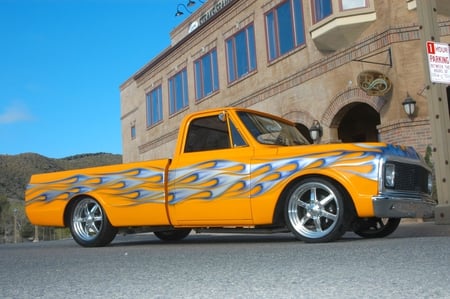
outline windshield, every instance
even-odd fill
[[[286,146],[301,145],[306,145],[310,143],[307,140],[299,131],[296,127],[284,122],[275,119],[260,115],[241,111],[238,114],[242,121],[253,136],[260,144],[281,145]]]

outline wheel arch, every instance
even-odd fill
[[[84,198],[90,198],[96,200],[103,208],[104,210],[104,206],[103,202],[96,197],[91,195],[92,194],[77,194],[77,195],[71,198],[65,208],[63,216],[64,226],[69,228],[70,224],[70,219],[71,211],[76,203],[78,201]]]
[[[273,224],[279,226],[285,226],[284,211],[285,203],[287,199],[287,195],[292,187],[297,183],[303,180],[311,178],[320,178],[328,181],[336,186],[342,193],[344,197],[344,202],[346,206],[346,209],[349,213],[345,216],[348,221],[346,222],[350,223],[352,218],[356,217],[357,214],[354,202],[350,193],[344,185],[338,180],[332,177],[326,175],[314,173],[316,174],[311,173],[296,177],[292,180],[285,186],[278,199],[275,208],[273,216]]]

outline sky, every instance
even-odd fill
[[[170,45],[170,32],[184,20],[189,14],[182,5],[178,7],[186,14],[175,17],[178,4],[185,4],[189,1],[157,0],[0,0],[0,155],[13,155],[32,152],[52,158],[62,158],[78,154],[104,152],[122,155],[120,96],[120,85]],[[200,0],[188,10],[193,11],[201,6]]]

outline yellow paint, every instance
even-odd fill
[[[192,114],[186,117],[180,127],[180,137],[172,160],[166,159],[59,172],[45,174],[33,175],[26,193],[26,213],[33,224],[43,226],[67,226],[63,219],[71,201],[84,196],[90,196],[100,203],[113,226],[150,226],[171,225],[178,227],[240,226],[247,225],[272,224],[275,207],[282,193],[290,183],[305,176],[319,176],[326,177],[342,185],[350,195],[359,216],[364,217],[373,216],[372,196],[377,195],[378,185],[377,181],[379,150],[383,145],[374,143],[364,147],[352,144],[336,144],[280,147],[258,143],[245,128],[236,114],[237,108],[226,108],[209,110]],[[236,126],[248,145],[235,148],[198,152],[183,153],[187,126],[194,118],[217,114],[225,110],[228,117]]]

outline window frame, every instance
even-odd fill
[[[256,51],[255,30],[253,22],[252,22],[225,40],[225,50],[227,65],[227,72],[228,84],[238,81],[246,77],[257,70],[257,56]],[[245,34],[245,45],[246,59],[247,64],[242,70],[239,64],[239,60],[242,61],[242,55],[238,55],[238,50],[242,52],[242,49],[237,47],[242,45],[237,45],[238,41],[239,43],[238,37],[239,39],[244,32]],[[231,41],[231,47],[229,46]]]
[[[179,112],[184,110],[185,108],[189,106],[188,83],[187,72],[187,68],[185,67],[174,75],[168,79],[168,85],[169,115],[173,115]],[[181,83],[181,87],[177,86]],[[178,98],[181,96],[181,99]],[[180,80],[180,82],[177,81]]]
[[[220,87],[219,80],[218,61],[217,56],[217,50],[218,49],[214,48],[202,56],[195,60],[193,64],[194,68],[195,88],[196,100],[198,101],[212,94],[217,91]],[[205,85],[206,80],[205,79],[206,74],[208,74],[211,83],[210,85],[210,89],[207,90],[207,88]],[[206,70],[205,63],[209,57],[209,70]]]
[[[151,127],[163,121],[163,117],[162,96],[162,86],[161,84],[156,87],[146,94],[146,122],[147,128]],[[157,114],[157,119],[154,119],[155,114],[156,116]],[[155,108],[157,109],[156,115],[155,113]],[[156,95],[156,97],[153,96]]]
[[[133,123],[130,127],[130,134],[131,140],[137,139],[136,138],[136,125],[134,124]]]
[[[315,24],[323,20],[332,15],[333,15],[333,0],[311,0],[312,15],[314,24]],[[329,14],[321,16],[318,16],[316,6],[317,6],[316,3],[318,1],[327,1],[329,2],[330,10]]]
[[[287,0],[266,12],[264,16],[265,20],[266,34],[266,43],[268,59],[269,62],[277,59],[288,54],[296,49],[306,45],[305,27],[303,5],[303,0]],[[283,50],[282,38],[285,32],[281,22],[285,19],[284,18],[280,18],[281,10],[286,4],[289,8],[290,18],[291,43],[288,47],[288,49]]]
[[[210,115],[197,118],[192,120],[190,123],[187,131],[184,149],[184,153],[195,153],[207,151],[222,150],[232,149],[230,139],[230,130],[227,121],[221,121],[217,114],[215,115]]]
[[[348,8],[344,8],[344,2],[349,0],[339,0],[340,10],[341,11],[346,11],[358,9],[362,9],[367,8],[369,7],[369,3],[368,0],[356,0],[359,1],[364,2],[364,5],[360,6],[352,7]]]

